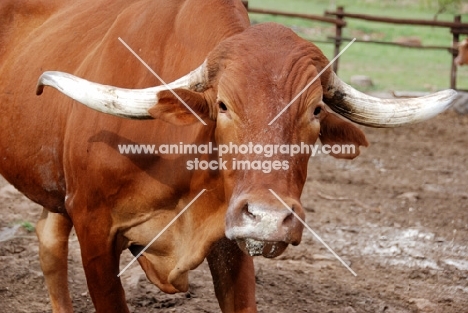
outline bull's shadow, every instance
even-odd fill
[[[184,142],[177,138],[177,140],[170,139],[163,143],[159,142],[156,138],[155,142],[143,143],[124,137],[117,133],[106,130],[102,130],[88,138],[89,149],[96,151],[95,149],[106,149],[111,148],[112,152],[106,151],[105,153],[109,156],[109,160],[119,160],[124,163],[128,164],[128,161],[139,170],[145,173],[153,179],[168,186],[179,186],[182,181],[188,182],[192,176],[200,170],[191,170],[187,169],[187,162],[192,161],[196,158],[206,157],[217,161],[218,157],[216,150],[213,154],[203,156],[199,154],[169,153],[152,153],[143,151],[140,153],[134,153],[129,150],[126,154],[122,147],[154,146],[156,152],[160,145],[178,145],[182,142],[183,144],[198,145],[207,144],[206,133],[195,136],[191,136],[190,140]],[[219,171],[208,170],[202,171],[208,173],[210,177],[214,177],[218,175]],[[97,144],[103,144],[107,147],[104,148]]]

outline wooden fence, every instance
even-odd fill
[[[250,13],[255,13],[282,16],[301,18],[335,25],[335,36],[327,38],[334,44],[334,55],[337,56],[340,52],[341,46],[343,42],[352,40],[342,36],[343,30],[347,25],[345,18],[348,19],[358,19],[373,22],[387,23],[401,25],[407,25],[448,28],[452,36],[452,47],[434,46],[428,46],[408,44],[394,42],[390,42],[366,40],[357,40],[357,42],[364,43],[369,43],[380,44],[404,47],[416,49],[427,49],[448,51],[452,56],[450,79],[450,87],[456,90],[457,71],[457,67],[454,62],[455,59],[458,54],[458,49],[455,48],[458,44],[460,40],[460,35],[468,35],[468,23],[462,23],[460,15],[456,15],[453,22],[444,21],[413,19],[406,19],[372,16],[363,14],[347,13],[343,7],[338,7],[336,11],[326,11],[324,16],[298,13],[285,12],[248,7],[248,1],[242,1]],[[333,64],[334,71],[338,72],[339,65],[338,60]]]

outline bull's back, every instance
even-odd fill
[[[63,209],[69,181],[75,167],[86,167],[93,157],[92,153],[107,160],[96,166],[108,166],[107,172],[112,172],[113,167],[130,166],[125,157],[104,149],[89,149],[98,138],[147,142],[152,141],[159,134],[153,130],[171,127],[159,121],[145,122],[144,127],[137,121],[122,120],[94,112],[77,104],[55,91],[49,89],[40,97],[35,96],[35,86],[38,78],[45,70],[58,70],[72,73],[90,80],[130,88],[140,88],[161,84],[128,51],[117,39],[121,36],[156,71],[166,80],[170,81],[188,72],[200,64],[212,48],[223,38],[239,31],[248,24],[248,20],[238,8],[238,1],[215,0],[209,1],[139,1],[117,0],[107,1],[81,0],[65,5],[52,1],[49,8],[43,6],[41,1],[31,5],[29,0],[23,4],[33,6],[27,10],[20,6],[0,6],[0,15],[21,10],[20,18],[29,22],[17,25],[22,29],[0,33],[0,47],[6,47],[0,53],[0,122],[0,173],[31,199],[53,210]],[[200,127],[181,129],[174,140],[184,138],[184,132],[189,136]],[[37,3],[41,9],[34,10]],[[175,133],[171,128],[167,133]]]

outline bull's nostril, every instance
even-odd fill
[[[292,223],[294,218],[294,214],[289,210],[288,209],[288,214],[286,216],[283,221],[283,226],[288,226]],[[296,209],[294,205],[293,205],[291,210],[294,212],[296,212]]]
[[[256,219],[256,215],[250,211],[249,206],[249,205],[247,202],[242,208],[242,213],[246,215],[248,217],[254,220]]]

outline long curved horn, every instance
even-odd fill
[[[332,71],[329,81],[328,86],[324,92],[324,102],[334,111],[350,120],[363,125],[373,127],[395,127],[415,123],[429,119],[446,110],[457,96],[457,92],[451,89],[438,92],[430,95],[417,98],[405,99],[381,99],[367,95],[358,91],[345,83]]]
[[[41,95],[45,86],[49,86],[53,87],[69,97],[97,111],[121,117],[136,119],[152,119],[147,111],[158,102],[158,92],[165,90],[172,90],[177,88],[181,88],[199,91],[204,91],[207,87],[206,61],[199,67],[185,76],[169,84],[145,89],[127,89],[94,83],[70,74],[55,71],[45,72],[40,77],[37,85],[36,94]]]

